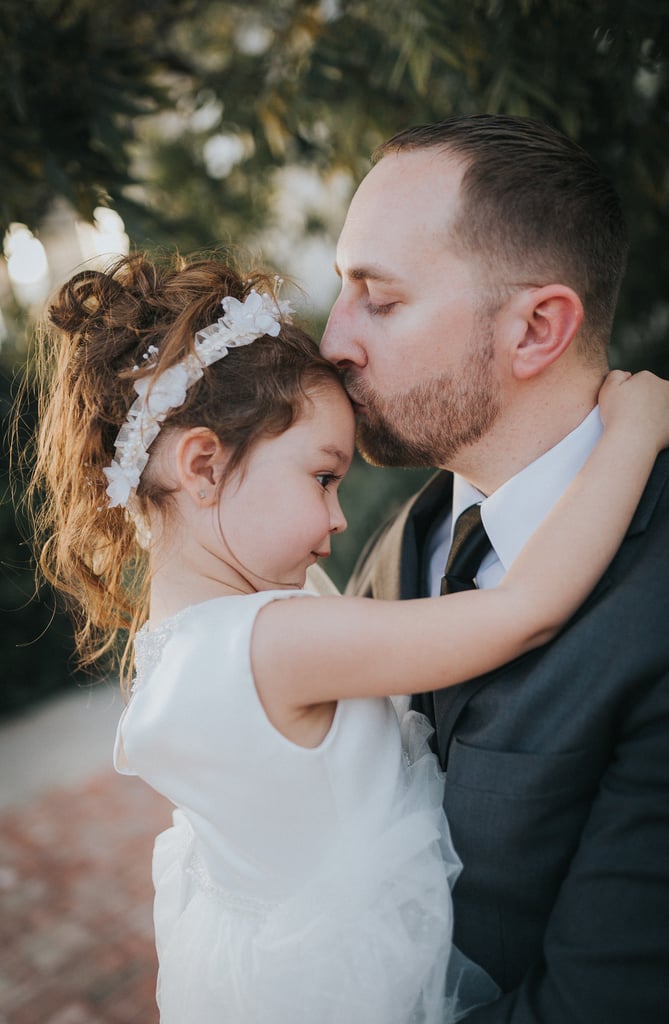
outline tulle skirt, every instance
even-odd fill
[[[222,890],[212,883],[199,859],[196,839],[183,813],[175,811],[173,826],[158,837],[154,851],[155,923],[159,965],[158,999],[162,1024],[391,1024],[444,1024],[461,1019],[472,1007],[492,1000],[499,992],[485,973],[452,949],[452,904],[450,892],[461,866],[452,846],[442,807],[443,777],[426,743],[429,729],[423,717],[410,712],[402,724],[408,760],[392,816],[371,834],[365,822],[353,818],[326,859],[290,897],[276,905]]]

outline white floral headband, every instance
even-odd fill
[[[281,329],[280,318],[293,312],[288,303],[278,301],[253,289],[243,302],[228,296],[220,302],[225,314],[213,324],[195,333],[195,351],[160,373],[147,375],[136,381],[134,387],[138,396],[132,405],[115,441],[115,457],[110,466],[103,471],[108,481],[107,492],[110,507],[129,507],[149,458],[148,452],[169,412],[184,403],[188,389],[202,377],[204,368],[225,357],[230,349],[247,345],[266,335],[276,337]],[[153,345],[143,358],[155,359],[158,351]]]

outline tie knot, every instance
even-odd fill
[[[492,546],[482,523],[480,505],[473,505],[465,510],[458,518],[455,525],[452,544],[441,585],[441,594],[447,594],[475,588],[474,581],[482,560]]]

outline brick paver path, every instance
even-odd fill
[[[0,814],[0,1024],[157,1024],[158,1016],[155,1004],[156,961],[152,930],[150,862],[154,836],[170,823],[170,806],[138,780],[121,777],[110,771],[81,786],[55,790],[25,806]]]

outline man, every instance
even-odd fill
[[[363,454],[380,465],[438,466],[444,471],[371,541],[349,589],[381,599],[439,594],[454,523],[464,509],[481,505],[483,562],[463,572],[483,587],[494,586],[587,458],[602,430],[595,401],[607,367],[607,347],[627,245],[618,199],[587,154],[552,129],[527,119],[481,115],[408,130],[385,143],[351,203],[336,252],[342,288],[328,323],[321,350],[340,367],[359,416],[358,439]],[[489,972],[502,989],[502,998],[468,1017],[477,1024],[660,1024],[669,1012],[669,452],[659,459],[625,541],[604,579],[556,641],[487,676],[427,695],[422,705],[436,725],[436,748],[446,772],[445,807],[464,869],[454,891],[457,945]]]

